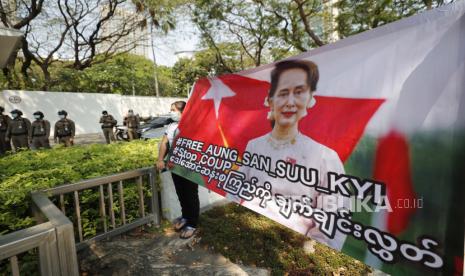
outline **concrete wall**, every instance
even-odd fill
[[[128,109],[132,109],[141,116],[145,117],[150,115],[154,116],[160,114],[168,113],[170,109],[170,104],[177,100],[187,100],[176,98],[165,98],[134,96],[123,96],[115,94],[88,93],[51,92],[31,91],[4,90],[0,94],[0,105],[5,107],[7,113],[14,109],[19,109],[24,113],[23,117],[33,120],[32,114],[36,111],[42,111],[53,126],[58,119],[57,111],[63,109],[68,112],[68,117],[76,122],[76,134],[97,133],[101,131],[100,125],[98,122],[102,111],[106,110],[116,118],[120,125]]]

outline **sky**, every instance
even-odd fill
[[[166,35],[161,34],[155,38],[155,56],[157,64],[162,65],[169,66],[173,66],[177,59],[176,52],[187,51],[193,51],[198,49],[199,47],[200,36],[199,32],[189,18],[180,18],[177,23],[175,30],[171,31]],[[153,61],[152,53],[150,50],[150,57]]]
[[[191,21],[190,17],[185,14],[178,16],[176,24],[176,29],[171,31],[166,35],[160,30],[156,30],[157,34],[154,41],[155,45],[155,57],[158,65],[173,66],[177,60],[176,52],[187,51],[195,51],[198,47],[200,36],[199,32]],[[29,36],[35,45],[40,44],[39,52],[44,56],[48,54],[50,49],[55,47],[62,30],[55,25],[51,24],[50,18],[50,14],[44,13],[38,17],[33,25],[34,29]],[[59,52],[55,53],[54,57],[58,59],[73,59],[74,52],[70,49],[69,45],[65,45]],[[52,2],[47,2],[47,7],[53,14],[53,18],[60,18],[61,16]],[[148,43],[148,54],[147,58],[153,59],[150,41]],[[91,19],[98,15],[98,13],[95,15],[89,15]],[[128,9],[134,8],[129,5]]]

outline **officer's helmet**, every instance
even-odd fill
[[[60,110],[58,113],[58,115],[62,115],[67,116],[68,113],[64,110]]]
[[[32,114],[35,116],[37,115],[40,116],[41,120],[42,119],[44,118],[44,114],[40,111],[37,111]]]
[[[19,109],[15,109],[10,112],[12,114],[17,114],[18,116],[22,116],[23,115],[22,111],[18,110]]]

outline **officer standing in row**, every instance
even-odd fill
[[[107,111],[103,111],[99,122],[100,122],[104,135],[107,144],[110,144],[110,140],[114,142],[115,140],[114,134],[113,131],[114,126],[116,126],[117,122],[112,115],[108,114],[108,112]]]
[[[11,151],[11,146],[10,142],[5,139],[7,138],[6,134],[8,127],[11,121],[11,119],[8,115],[2,114],[5,110],[3,106],[0,106],[0,156],[5,154],[7,151]]]
[[[32,148],[35,149],[43,148],[50,149],[49,139],[50,133],[50,123],[49,121],[44,119],[44,114],[40,111],[36,111],[33,115],[35,119],[35,120],[32,124],[32,128],[30,140],[32,141]]]
[[[128,127],[128,134],[129,140],[137,139],[138,137],[137,130],[140,124],[139,117],[135,115],[132,109],[130,109],[129,111],[128,109],[128,114],[124,119],[124,120],[123,124]]]
[[[74,143],[75,129],[75,122],[67,118],[68,113],[64,110],[62,110],[58,112],[60,119],[60,120],[55,123],[54,138],[55,143],[65,144],[64,145],[65,147],[72,146]]]
[[[23,113],[19,109],[15,109],[10,112],[13,118],[8,126],[6,134],[6,139],[7,141],[11,140],[14,148],[16,151],[22,148],[28,149],[30,144],[29,137],[31,137],[31,122],[26,118],[22,118]]]

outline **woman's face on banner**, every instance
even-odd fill
[[[302,118],[307,115],[307,107],[312,97],[307,82],[307,75],[304,70],[296,68],[297,69],[290,69],[285,71],[280,75],[276,91],[270,102],[270,106],[274,114],[275,124],[284,127],[290,126],[297,123]]]

